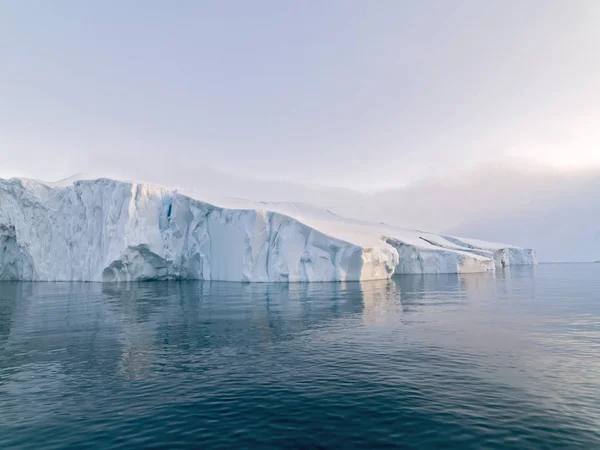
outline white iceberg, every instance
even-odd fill
[[[461,273],[494,271],[498,267],[536,263],[534,252],[528,249],[446,236],[342,218],[328,211],[297,203],[264,203],[238,199],[211,199],[198,193],[145,184],[102,179],[88,180],[71,180],[58,184],[22,179],[0,180],[0,280],[65,281],[120,281],[190,279],[257,282],[352,281],[390,278],[395,273]]]

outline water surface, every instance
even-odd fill
[[[490,275],[403,276],[387,282],[306,284],[247,284],[208,282],[113,284],[77,283],[0,283],[0,449],[89,448],[600,448],[600,265],[543,265]]]

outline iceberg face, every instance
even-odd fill
[[[399,263],[396,267],[395,274],[421,274],[493,272],[495,268],[494,262],[490,255],[481,254],[464,250],[452,249],[447,249],[443,247],[431,248],[422,248],[405,244],[393,238],[387,238],[386,241],[395,248],[396,248],[399,254]]]
[[[121,281],[189,279],[257,282],[350,281],[390,278],[394,273],[452,273],[493,271],[496,267],[535,263],[535,256],[531,250],[436,235],[346,219],[307,205],[279,203],[269,204],[237,200],[206,203],[195,194],[186,195],[168,188],[103,179],[76,182],[70,185],[61,186],[20,179],[0,180],[0,280],[65,281]]]
[[[532,249],[525,249],[508,245],[500,244],[496,244],[478,240],[459,238],[444,236],[445,239],[459,246],[465,247],[470,251],[482,251],[491,253],[493,259],[496,267],[504,267],[524,265],[533,265],[537,264],[537,259],[535,253]]]

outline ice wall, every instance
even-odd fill
[[[57,188],[30,181],[14,179],[0,182],[0,279],[59,281],[118,281],[180,279],[243,281],[338,281],[388,278],[397,263],[397,254],[390,248],[367,249],[326,235],[282,214],[261,210],[230,210],[213,206],[164,188],[109,180],[79,181],[70,187]]]
[[[536,263],[532,250],[458,239],[375,224],[347,220],[315,208],[290,204],[266,204],[243,202],[234,208],[218,206],[168,188],[103,179],[76,182],[67,186],[52,185],[29,180],[0,180],[0,280],[77,281],[122,281],[186,279],[262,282],[339,281],[385,279],[396,273],[452,273],[493,271],[498,266]]]

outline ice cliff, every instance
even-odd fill
[[[74,181],[63,186],[22,179],[0,180],[0,280],[69,281],[116,281],[190,279],[261,282],[330,281],[386,279],[397,273],[456,273],[493,271],[500,267],[522,264],[535,264],[535,255],[531,250],[398,228],[386,225],[349,220],[303,204],[263,203],[240,200],[203,201],[201,194],[162,187],[103,179]]]

